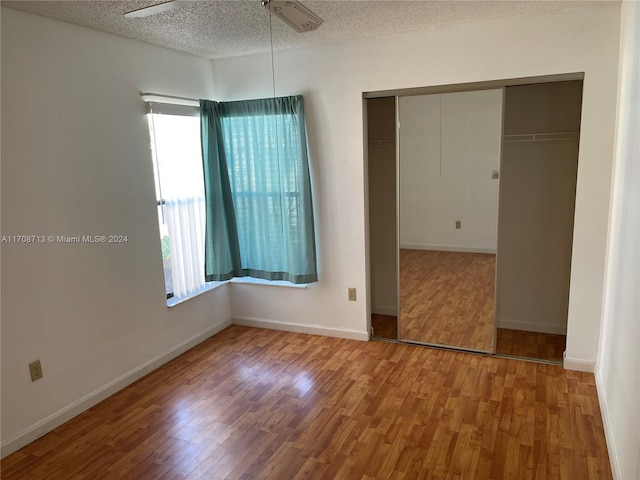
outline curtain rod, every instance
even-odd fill
[[[148,102],[157,102],[170,104],[191,106],[196,107],[200,106],[199,100],[190,98],[146,92],[140,92],[140,95],[143,101]]]

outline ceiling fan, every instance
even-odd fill
[[[323,23],[322,19],[298,1],[288,0],[261,0],[262,5],[292,28],[301,33],[312,31],[316,29]],[[185,6],[203,0],[170,0],[162,3],[138,9],[124,14],[124,18],[135,18],[146,17]]]

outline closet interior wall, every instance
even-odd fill
[[[502,155],[498,242],[497,288],[497,328],[566,335],[570,276],[582,93],[582,80],[505,87],[504,138]]]
[[[384,97],[367,100],[367,128],[369,208],[370,279],[371,285],[371,310],[373,314],[397,316],[398,302],[398,268],[397,259],[398,253],[397,234],[396,143],[396,97]]]

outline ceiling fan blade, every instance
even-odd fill
[[[295,30],[302,33],[312,31],[316,29],[323,23],[322,19],[298,1],[286,0],[263,0],[262,3],[272,13],[282,20]]]
[[[156,14],[178,8],[179,8],[196,2],[200,0],[172,0],[159,4],[146,7],[129,12],[124,14],[124,18],[138,18],[150,16]]]

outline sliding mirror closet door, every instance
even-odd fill
[[[493,352],[495,340],[495,283],[500,155],[502,122],[502,89],[467,92],[398,97],[399,134],[399,335],[401,340],[425,344],[449,346],[476,351]]]

